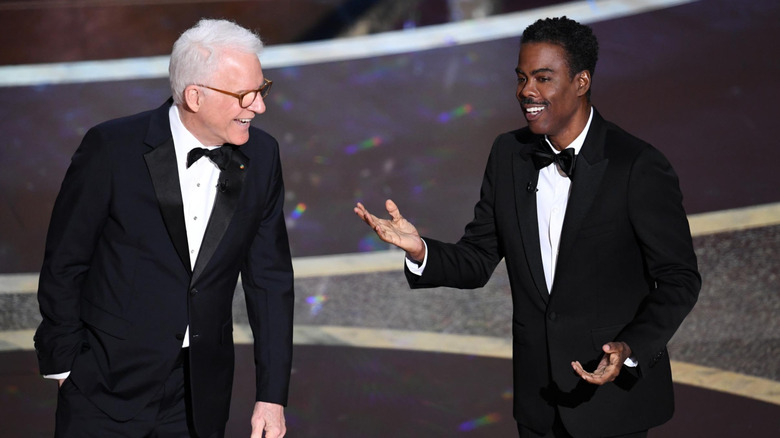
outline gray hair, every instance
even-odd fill
[[[207,82],[217,70],[222,53],[225,49],[235,50],[259,55],[263,48],[263,43],[257,34],[228,20],[201,19],[197,24],[183,33],[174,44],[170,58],[169,71],[171,93],[176,104],[182,104],[184,90],[188,85]]]

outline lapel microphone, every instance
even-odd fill
[[[226,179],[222,180],[220,180],[217,185],[217,187],[218,191],[223,193],[227,191],[228,185],[228,180]]]
[[[539,190],[537,188],[536,190],[536,185],[534,181],[529,181],[528,185],[527,185],[526,189],[528,193],[533,193]]]

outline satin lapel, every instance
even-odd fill
[[[175,248],[181,260],[188,272],[191,272],[191,265],[189,257],[185,222],[183,211],[183,206],[173,139],[169,137],[167,141],[161,144],[145,154],[144,158],[148,167],[165,225]]]
[[[592,122],[590,131],[587,136],[580,154],[577,159],[575,176],[573,180],[569,199],[562,229],[556,273],[568,271],[566,267],[578,234],[584,222],[586,216],[593,204],[608,164],[608,160],[604,156],[604,145],[606,134],[603,119],[596,113]]]
[[[545,303],[550,299],[545,279],[540,247],[538,225],[536,199],[536,188],[539,172],[535,168],[529,154],[535,148],[534,144],[525,144],[521,150],[513,156],[513,175],[514,179],[516,212],[518,219],[518,226],[524,250],[531,274],[538,293]]]
[[[193,283],[198,278],[208,264],[222,239],[237,207],[249,163],[249,158],[239,150],[238,146],[224,145],[231,148],[231,158],[226,169],[221,171],[218,182],[218,188],[212,212],[203,239],[193,272]]]

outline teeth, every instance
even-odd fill
[[[526,108],[526,111],[530,113],[537,113],[543,110],[545,108],[543,107],[530,107]]]
[[[251,121],[251,119],[238,119],[239,122],[244,123],[250,123]]]

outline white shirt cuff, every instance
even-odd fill
[[[70,374],[70,370],[66,372],[54,374],[43,375],[44,378],[48,379],[59,380],[63,380],[68,378]]]
[[[427,263],[428,254],[427,245],[424,239],[422,239],[425,249],[425,255],[423,260],[421,264],[419,265],[412,261],[407,257],[405,257],[406,266],[413,275],[421,276],[424,270]]]

